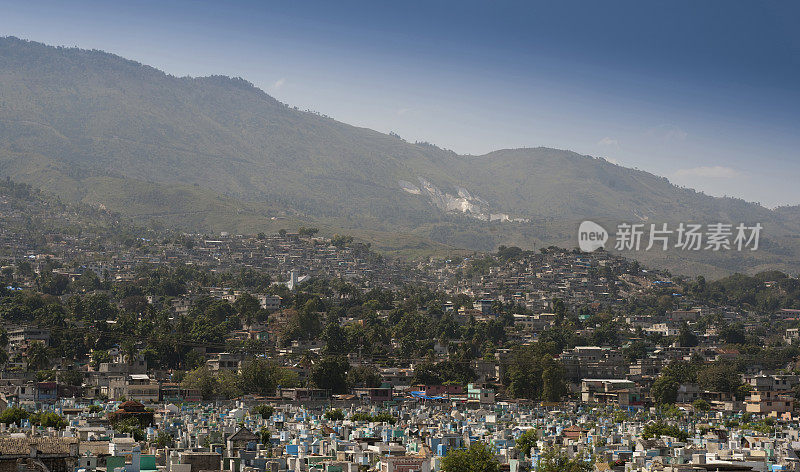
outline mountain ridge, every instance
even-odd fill
[[[528,247],[549,244],[575,246],[575,230],[580,220],[647,222],[700,221],[764,222],[769,228],[772,247],[782,249],[763,255],[771,261],[782,255],[789,267],[800,267],[800,250],[792,236],[800,226],[794,212],[771,210],[739,199],[713,197],[671,184],[666,178],[566,150],[539,147],[497,150],[483,155],[460,155],[427,143],[410,143],[397,136],[355,126],[284,104],[244,79],[217,75],[205,77],[176,77],[149,66],[105,52],[55,47],[14,38],[1,38],[0,47],[0,174],[50,190],[71,200],[107,206],[123,214],[136,206],[136,218],[166,219],[168,224],[200,224],[214,230],[253,227],[244,215],[240,221],[226,213],[245,207],[259,215],[258,222],[290,217],[293,221],[310,221],[332,230],[404,234],[439,244],[486,251],[508,242]],[[231,228],[190,216],[196,204],[189,198],[177,198],[173,188],[197,189],[197,199],[215,208]],[[736,265],[727,260],[718,270],[748,270],[762,264],[758,260]],[[704,256],[692,256],[700,266],[717,267]],[[215,194],[227,202],[217,206]]]

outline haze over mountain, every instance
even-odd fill
[[[133,218],[195,231],[262,231],[307,222],[329,231],[353,232],[383,247],[395,250],[461,248],[490,251],[500,244],[576,246],[576,226],[584,218],[602,222],[685,222],[763,223],[762,250],[751,253],[641,253],[632,255],[682,272],[715,274],[773,268],[793,271],[800,267],[800,245],[795,237],[800,219],[796,210],[773,211],[738,199],[712,197],[673,185],[663,178],[569,151],[541,148],[501,150],[480,156],[462,156],[426,143],[408,143],[399,137],[349,125],[283,104],[244,80],[225,77],[179,78],[105,52],[53,47],[12,38],[0,38],[0,174],[80,202],[102,205]]]

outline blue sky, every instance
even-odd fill
[[[459,2],[378,2],[372,1],[280,2],[88,1],[52,2],[0,0],[0,33],[52,44],[100,49],[149,64],[177,76],[221,74],[244,77],[285,103],[319,111],[342,121],[387,132],[392,130],[410,141],[428,141],[461,153],[481,154],[495,149],[541,145],[574,150],[668,177],[671,181],[713,194],[735,196],[767,205],[800,204],[800,93],[800,3],[759,1]]]

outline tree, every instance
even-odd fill
[[[261,359],[250,359],[242,363],[241,370],[238,380],[238,385],[242,392],[246,394],[267,395],[273,395],[278,386],[287,387],[292,387],[298,384],[297,374],[288,369],[281,366],[272,361]]]
[[[241,387],[244,392],[249,394],[266,395],[270,395],[274,394],[276,388],[275,377],[272,372],[273,367],[269,361],[258,359],[249,359],[242,363],[240,377]]]
[[[327,411],[326,411],[324,415],[327,420],[332,421],[339,421],[344,420],[345,416],[344,412],[342,410],[338,409],[332,409]]]
[[[610,315],[606,314],[606,316],[602,318],[598,326],[596,326],[591,336],[591,342],[593,345],[604,346],[616,346],[620,344],[620,336],[618,323],[614,322]]]
[[[114,430],[121,433],[130,435],[134,440],[139,441],[143,441],[146,437],[145,432],[140,423],[136,418],[128,418],[114,425]]]
[[[682,347],[693,347],[697,346],[699,342],[698,338],[685,321],[681,326],[679,335],[677,340],[679,345]]]
[[[322,358],[312,371],[311,378],[314,384],[317,388],[330,390],[331,392],[337,394],[347,392],[347,372],[349,368],[349,364],[346,357],[340,356],[327,356]]]
[[[41,275],[41,292],[48,294],[58,296],[62,295],[66,291],[69,284],[69,279],[65,276],[61,274],[55,274],[51,272],[48,272]]]
[[[21,420],[29,418],[29,413],[25,410],[21,408],[17,407],[8,408],[0,413],[0,422],[7,425],[14,424],[21,425]]]
[[[174,439],[172,435],[165,431],[158,431],[156,438],[155,443],[159,448],[174,447]]]
[[[561,401],[567,392],[567,386],[565,380],[565,372],[561,364],[551,358],[543,358],[542,381],[542,399],[549,402],[556,402]]]
[[[339,324],[338,322],[331,322],[326,325],[322,333],[322,338],[326,344],[325,346],[326,352],[333,354],[342,354],[348,352],[347,336],[345,331]]]
[[[234,372],[226,370],[218,372],[216,379],[217,385],[217,393],[224,398],[229,399],[237,397],[242,394],[238,375]]]
[[[32,414],[30,418],[31,422],[45,428],[63,429],[67,426],[68,422],[62,417],[56,413],[52,412],[40,412]]]
[[[508,392],[516,398],[525,398],[535,400],[560,401],[567,391],[563,367],[560,362],[553,359],[551,351],[546,346],[550,344],[541,342],[535,345],[521,347],[512,351],[507,368],[507,374],[503,381],[508,387]]]
[[[524,456],[529,456],[532,448],[536,446],[537,438],[538,434],[536,429],[529,429],[523,433],[516,441],[515,445],[517,450]]]
[[[97,293],[87,296],[83,303],[84,315],[90,320],[96,322],[104,322],[108,319],[112,319],[116,317],[118,310],[116,306],[112,304],[108,296],[102,293]]]
[[[672,363],[663,369],[661,375],[656,380],[651,388],[651,394],[656,404],[672,404],[676,402],[678,390],[681,384],[694,383],[698,380],[697,365],[688,362],[678,361]]]
[[[270,444],[271,434],[270,430],[265,427],[263,427],[259,430],[258,434],[261,444],[265,445]]]
[[[139,350],[137,348],[135,340],[128,340],[122,341],[120,348],[128,365],[133,365],[137,356]]]
[[[270,405],[262,404],[253,408],[252,413],[260,415],[264,419],[270,418],[274,412],[274,407]]]
[[[592,464],[584,459],[581,455],[571,458],[560,449],[550,448],[541,456],[534,472],[589,472],[593,470]]]
[[[90,364],[94,370],[98,370],[101,363],[106,363],[111,361],[111,356],[107,351],[101,350],[94,350],[91,354],[91,359]]]
[[[373,418],[371,414],[360,412],[355,412],[357,413],[353,413],[350,417],[350,420],[354,422],[372,422]]]
[[[255,297],[248,293],[244,293],[235,301],[233,305],[237,312],[240,319],[245,322],[251,322],[256,319],[257,314],[262,309],[259,300]]]
[[[631,343],[623,349],[623,353],[627,362],[633,363],[639,359],[646,357],[648,353],[648,349],[646,344],[640,340],[636,340]]]
[[[60,381],[68,385],[75,386],[81,386],[83,382],[84,376],[83,372],[75,370],[66,370],[58,372],[57,376]]]
[[[197,389],[200,393],[203,399],[207,401],[212,399],[217,389],[217,382],[212,372],[205,366],[202,366],[187,373],[182,383],[183,388],[188,388]]]
[[[347,376],[347,382],[350,387],[368,387],[373,388],[380,387],[382,383],[382,378],[377,369],[373,366],[356,366],[349,369]]]
[[[723,326],[719,331],[719,336],[725,343],[732,344],[745,344],[746,338],[744,327],[740,322]]]
[[[711,405],[705,400],[701,398],[696,400],[692,403],[692,405],[694,410],[698,412],[705,412],[710,410],[711,409]]]
[[[284,340],[291,340],[295,339],[306,340],[315,339],[320,333],[322,329],[320,316],[317,312],[319,303],[316,298],[307,301],[301,308],[292,314],[288,325],[283,334]]]
[[[473,369],[467,364],[453,361],[444,361],[436,364],[428,363],[423,363],[416,367],[414,373],[413,383],[418,384],[434,385],[438,384],[453,383],[464,385],[477,379],[477,375]]]
[[[557,320],[563,321],[566,315],[566,306],[563,300],[558,298],[554,298],[552,302],[553,311],[556,316]]]
[[[335,234],[334,235],[331,240],[331,244],[339,248],[345,247],[353,242],[354,237],[350,236],[346,236]]]
[[[193,349],[180,358],[180,364],[184,370],[189,370],[195,369],[204,365],[205,365],[205,357],[197,350]]]
[[[667,424],[662,421],[658,421],[656,422],[649,423],[643,428],[642,437],[645,439],[650,439],[655,437],[666,436],[675,438],[682,442],[686,441],[689,434],[674,425]]]
[[[441,466],[442,472],[499,472],[499,462],[488,445],[482,442],[475,442],[467,449],[458,449],[450,452],[442,459]]]
[[[741,377],[732,364],[728,363],[716,363],[704,367],[698,372],[697,377],[699,382],[702,387],[708,390],[736,395],[740,391],[740,387],[743,383]]]
[[[397,420],[391,413],[387,412],[382,412],[376,414],[372,416],[372,421],[378,423],[384,423],[395,424]]]
[[[48,350],[44,343],[36,341],[31,343],[26,352],[27,362],[29,371],[35,371],[45,369],[49,364],[49,355]]]
[[[650,393],[655,403],[660,405],[667,404],[672,404],[676,402],[679,385],[678,381],[671,377],[662,375],[657,379],[654,382],[651,388]]]
[[[318,233],[320,229],[313,227],[307,227],[301,226],[298,231],[299,235],[302,236],[306,236],[311,237]]]
[[[21,261],[17,263],[17,267],[16,269],[19,274],[24,277],[28,277],[33,276],[34,272],[32,265],[26,261]]]
[[[394,424],[397,422],[397,418],[390,413],[386,412],[381,412],[374,415],[371,415],[367,413],[357,412],[351,415],[350,420],[356,422],[366,422],[385,423]]]

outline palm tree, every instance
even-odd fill
[[[122,343],[121,348],[124,355],[126,361],[130,366],[133,362],[138,352],[135,342],[131,340],[127,340]]]
[[[29,371],[43,370],[49,365],[49,357],[47,348],[43,342],[32,342],[28,348],[26,353],[28,368]]]

